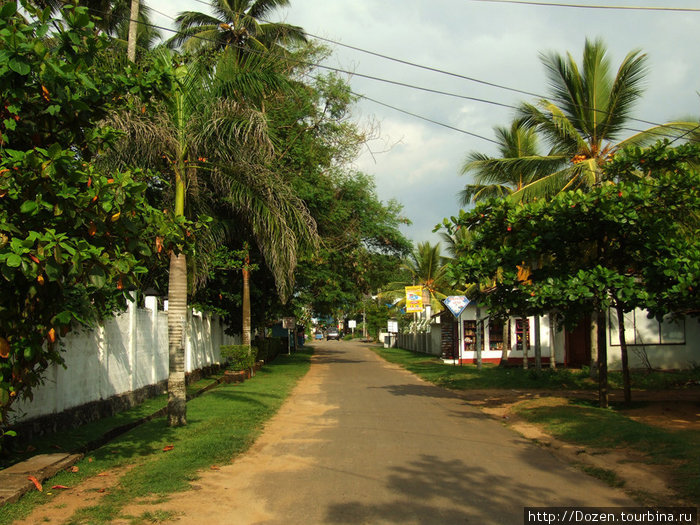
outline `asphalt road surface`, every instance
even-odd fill
[[[349,342],[317,342],[311,369],[250,451],[219,471],[204,473],[192,491],[178,497],[165,506],[188,524],[476,524],[522,524],[524,506],[585,506],[614,507],[635,505],[625,494],[569,466],[445,390],[426,383],[376,356],[366,345]]]

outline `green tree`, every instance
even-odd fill
[[[563,162],[562,157],[543,158],[538,152],[538,138],[535,128],[525,126],[523,120],[514,120],[509,128],[496,126],[495,131],[498,144],[499,157],[492,157],[480,152],[471,152],[467,157],[461,169],[461,174],[474,174],[474,183],[466,185],[459,195],[462,206],[496,197],[506,197],[522,189],[542,176],[557,170]],[[538,163],[531,163],[533,158],[538,159]]]
[[[448,273],[453,280],[479,282],[485,286],[482,299],[490,309],[508,308],[532,312],[557,311],[566,325],[572,326],[593,309],[617,311],[619,322],[624,323],[624,313],[639,307],[658,317],[671,313],[697,313],[700,305],[697,289],[700,279],[700,245],[698,241],[699,173],[690,166],[700,155],[700,148],[691,144],[671,149],[666,142],[649,148],[626,150],[606,166],[606,175],[617,183],[598,186],[587,191],[564,192],[548,202],[542,201],[520,205],[507,201],[493,201],[479,205],[472,213],[464,214],[452,223],[475,230],[474,251],[451,264]],[[606,342],[603,338],[599,348],[600,405],[607,406],[607,367]],[[620,330],[626,400],[631,398],[626,343]],[[524,262],[533,261],[531,274],[526,277],[518,269]]]
[[[380,292],[379,297],[394,302],[399,307],[405,304],[405,286],[420,285],[428,295],[432,311],[437,312],[443,309],[442,302],[453,289],[446,277],[446,271],[445,260],[441,253],[440,243],[432,244],[426,242],[418,244],[407,258],[403,262],[401,268],[404,272],[400,280],[387,284],[385,289]]]
[[[230,48],[242,57],[248,49],[263,52],[281,50],[282,45],[298,42],[304,42],[306,38],[302,28],[282,23],[275,23],[265,20],[276,8],[289,6],[289,0],[214,0],[212,4],[214,15],[193,11],[181,12],[176,18],[178,34],[169,40],[169,45],[176,47],[182,45],[185,51],[193,51],[214,49],[219,50]]]
[[[111,146],[117,137],[113,129],[100,123],[109,111],[128,111],[130,100],[128,93],[139,94],[145,101],[171,83],[163,70],[117,72],[103,69],[97,57],[110,43],[96,34],[85,8],[65,8],[62,26],[55,26],[48,10],[41,12],[24,4],[25,16],[18,16],[15,3],[5,3],[0,10],[0,51],[7,66],[0,69],[0,85],[4,98],[0,142],[0,292],[4,296],[0,312],[0,424],[4,424],[11,405],[17,398],[29,398],[49,364],[62,362],[60,340],[75,323],[89,324],[122,307],[129,291],[138,285],[140,277],[155,264],[156,254],[152,253],[157,241],[169,248],[184,230],[194,226],[150,206],[144,196],[146,187],[141,174],[97,168],[93,160]],[[50,48],[42,42],[50,27],[56,27]]]
[[[208,243],[211,249],[226,236],[238,230],[250,232],[275,278],[278,292],[284,301],[291,293],[298,250],[315,243],[315,226],[304,205],[279,176],[265,167],[272,155],[266,116],[256,105],[266,93],[290,84],[273,61],[255,56],[240,60],[232,50],[225,50],[219,57],[212,72],[202,60],[173,66],[178,83],[172,96],[144,110],[111,116],[114,125],[128,134],[114,152],[124,165],[140,165],[158,168],[171,176],[174,193],[171,202],[177,216],[199,216],[203,214],[216,217]],[[172,254],[169,290],[169,330],[171,341],[171,425],[184,424],[184,354],[181,333],[187,302],[187,265],[183,254]],[[194,261],[206,276],[206,266],[202,264],[207,246],[200,246],[200,256]]]
[[[649,144],[663,137],[681,136],[697,126],[697,122],[672,122],[643,131],[623,139],[623,135],[628,132],[633,108],[642,96],[642,87],[646,74],[646,55],[634,50],[625,57],[614,75],[604,41],[586,39],[581,64],[577,64],[570,54],[565,57],[555,53],[542,54],[542,61],[546,68],[550,86],[551,100],[544,99],[534,104],[522,104],[517,117],[534,128],[545,138],[553,150],[546,156],[534,156],[524,159],[502,159],[503,164],[514,164],[539,171],[540,176],[515,193],[515,198],[522,199],[551,195],[563,190],[592,187],[603,179],[605,163],[625,146]],[[555,170],[547,169],[548,163],[565,163],[563,167]]]

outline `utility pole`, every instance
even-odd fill
[[[127,55],[128,60],[135,63],[136,59],[137,26],[139,10],[139,0],[131,0],[131,10],[128,35]]]

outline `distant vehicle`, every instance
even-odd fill
[[[327,331],[326,336],[326,340],[330,340],[334,339],[338,341],[340,340],[340,334],[337,328],[329,328]]]
[[[315,332],[314,337],[317,340],[322,340],[323,338],[323,332],[319,330]]]

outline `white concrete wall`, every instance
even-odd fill
[[[53,366],[47,370],[45,383],[34,390],[34,399],[30,402],[23,401],[16,403],[11,418],[15,423],[41,416],[59,413],[67,409],[137,390],[150,385],[154,385],[168,378],[168,313],[156,310],[154,298],[146,298],[146,306],[151,308],[140,309],[131,304],[128,310],[93,329],[77,329],[63,338],[65,367]],[[189,372],[219,363],[221,344],[240,344],[240,336],[233,337],[224,334],[224,327],[217,316],[195,313],[188,316],[186,347],[186,371]]]
[[[638,310],[625,314],[625,340],[628,345],[629,368],[645,368],[644,355],[654,369],[686,369],[700,364],[700,320],[688,316],[680,322],[665,320],[661,325],[654,319],[648,319],[645,310]],[[621,369],[621,348],[619,344],[619,334],[616,314],[613,312],[608,319],[608,364],[611,369]]]

